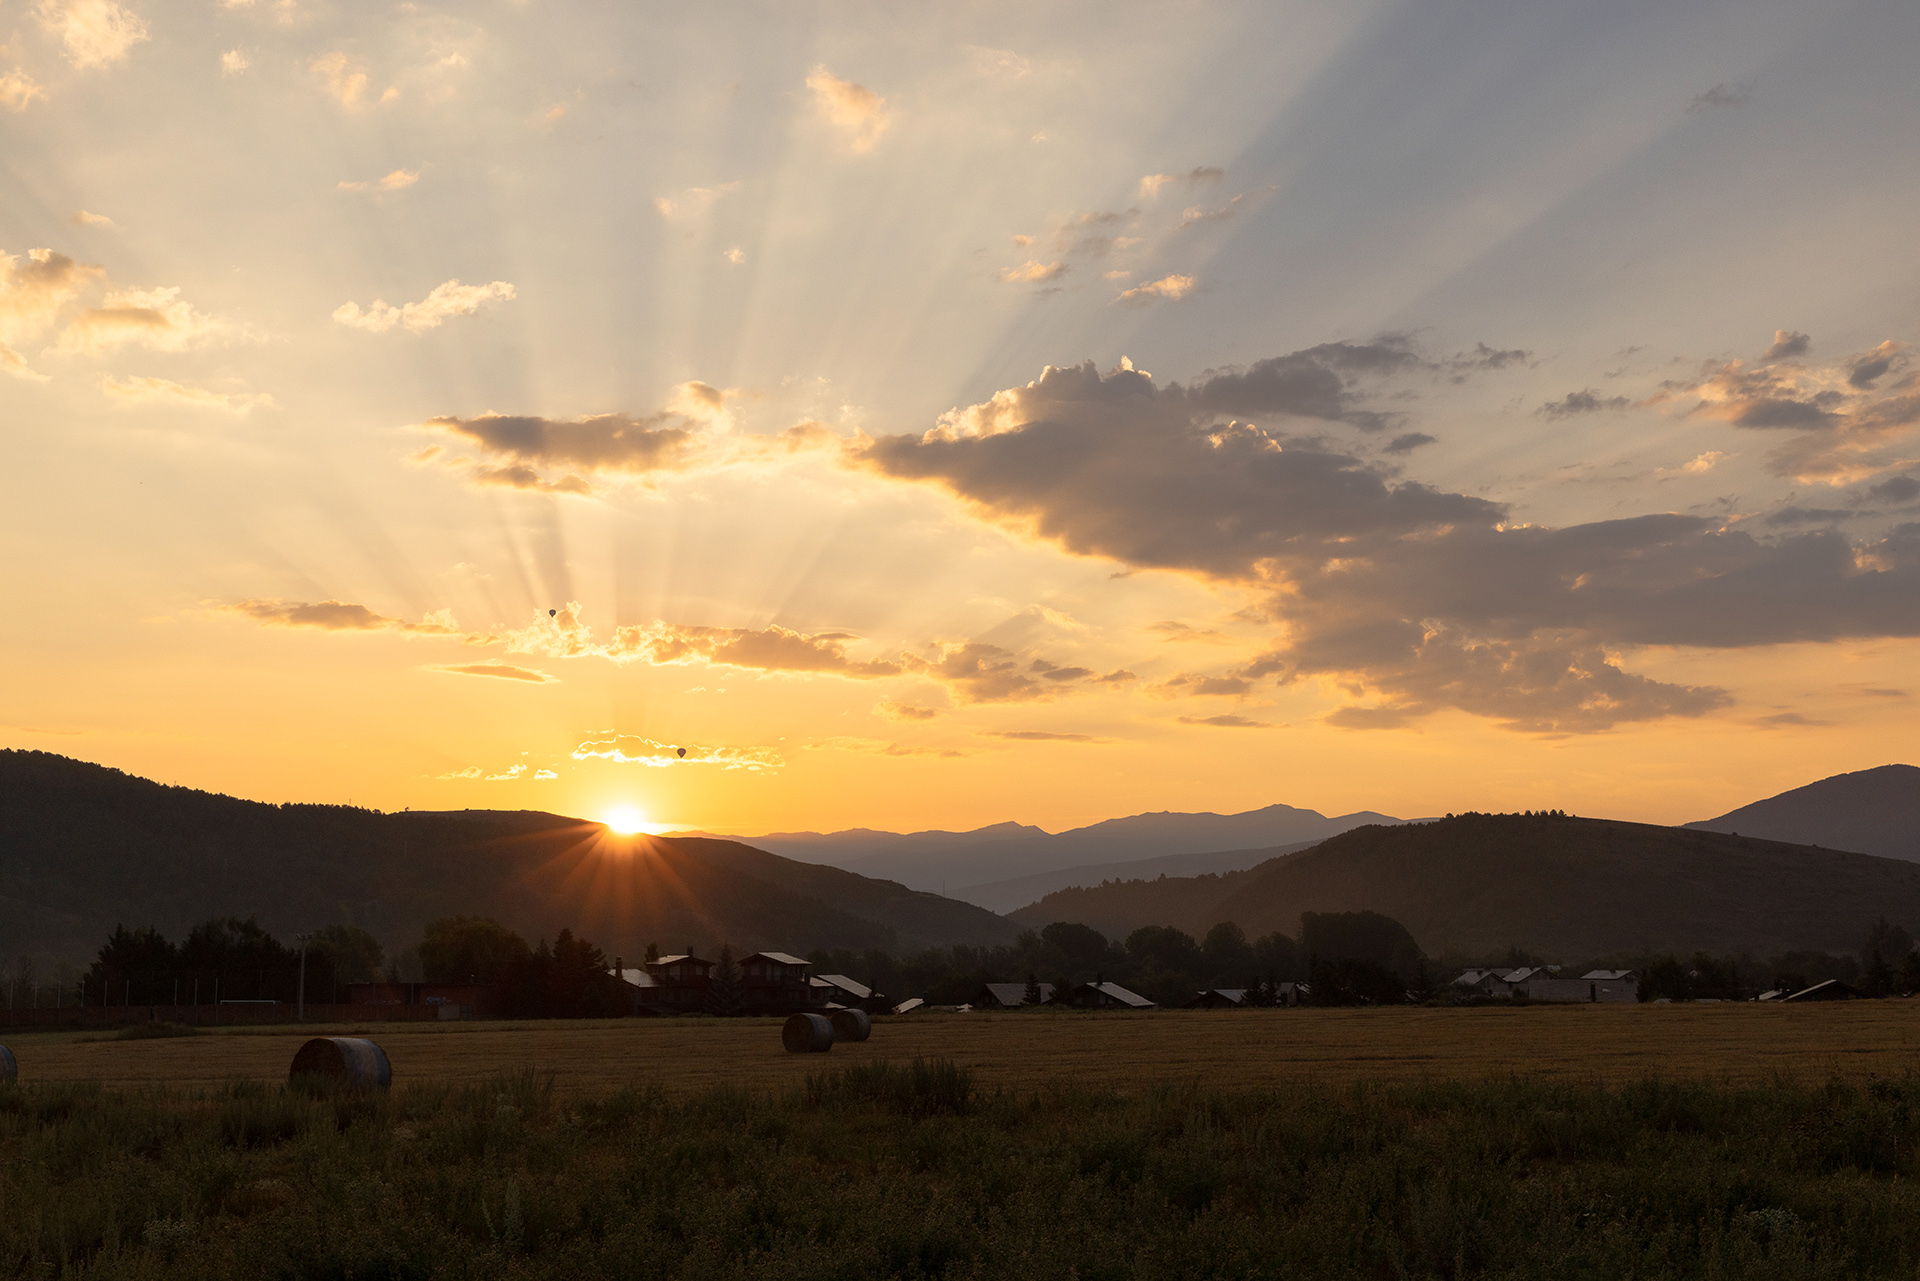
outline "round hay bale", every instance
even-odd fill
[[[835,1037],[834,1025],[826,1016],[809,1013],[797,1013],[790,1016],[783,1025],[782,1038],[785,1049],[790,1053],[825,1052],[831,1050]]]
[[[0,1044],[0,1083],[10,1083],[17,1080],[18,1071],[17,1062],[14,1055],[8,1047]]]
[[[290,1072],[290,1080],[306,1077],[329,1078],[358,1087],[386,1089],[390,1086],[392,1076],[390,1062],[382,1048],[370,1039],[346,1037],[319,1037],[308,1040],[295,1055]]]
[[[849,1008],[832,1012],[831,1022],[836,1041],[857,1042],[868,1040],[871,1032],[871,1020],[865,1011]]]

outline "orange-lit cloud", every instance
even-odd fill
[[[102,388],[109,396],[126,403],[158,403],[244,415],[257,408],[274,408],[273,397],[262,393],[221,392],[185,385],[175,381],[151,376],[116,377],[108,375],[102,378]]]
[[[149,290],[129,289],[109,290],[98,307],[84,309],[62,332],[56,349],[65,354],[96,354],[131,346],[166,352],[178,352],[240,335],[235,325],[196,310],[180,296],[180,287],[163,287]]]
[[[1116,302],[1136,305],[1165,301],[1179,301],[1192,292],[1196,284],[1195,278],[1189,275],[1171,274],[1160,279],[1121,292],[1116,298]]]
[[[718,765],[727,770],[763,771],[783,768],[785,761],[771,748],[752,746],[705,746],[689,743],[672,744],[634,735],[617,735],[588,740],[574,748],[570,755],[576,760],[600,759],[659,768],[681,765]]]
[[[332,313],[332,318],[340,324],[378,334],[387,332],[397,325],[412,333],[440,327],[448,318],[474,314],[484,305],[496,301],[510,301],[516,297],[515,287],[509,282],[495,281],[485,285],[464,285],[456,278],[438,285],[422,300],[395,307],[378,298],[365,311],[355,302],[344,303]]]
[[[816,109],[820,115],[842,131],[852,151],[861,152],[869,151],[889,126],[892,118],[885,99],[861,85],[836,78],[823,66],[816,66],[806,79],[806,85],[813,92]]]
[[[124,60],[133,46],[151,39],[146,22],[135,13],[111,0],[40,0],[36,11],[44,27],[61,39],[68,61],[77,69],[103,68]]]
[[[358,193],[377,192],[389,192],[403,190],[416,184],[420,176],[419,171],[403,169],[395,169],[376,181],[342,181],[337,184],[339,190]],[[447,284],[458,285],[457,280]],[[382,304],[376,303],[376,308]]]
[[[500,663],[481,663],[462,665],[446,665],[431,667],[430,670],[454,674],[507,679],[531,683],[555,683],[558,678],[539,670]]]
[[[0,251],[0,366],[16,376],[44,380],[10,344],[39,336],[51,328],[60,312],[105,273],[97,266],[77,263],[74,259],[45,248],[31,249],[25,261]]]
[[[356,632],[392,632],[412,636],[456,638],[474,644],[492,644],[495,638],[471,633],[461,628],[448,610],[435,611],[416,623],[381,615],[363,605],[330,599],[312,603],[253,598],[222,607],[229,612],[238,613],[270,626],[309,627],[327,631]]]
[[[0,75],[0,105],[15,111],[24,111],[34,100],[44,100],[46,96],[42,87],[30,76],[17,66],[12,71]]]
[[[1151,200],[1157,196],[1163,188],[1177,184],[1191,187],[1206,184],[1216,183],[1224,177],[1224,169],[1210,166],[1199,166],[1184,174],[1153,174],[1144,176],[1140,179],[1139,190],[1142,198]]]

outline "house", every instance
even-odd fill
[[[895,1015],[903,1015],[925,1007],[925,999],[916,997],[907,999],[894,1006],[890,1012]]]
[[[862,1010],[871,1015],[889,1013],[893,1003],[883,994],[844,975],[821,975],[809,977],[808,982],[818,996],[830,1006]]]
[[[644,989],[647,1003],[656,1013],[697,1013],[708,1009],[713,971],[716,963],[690,954],[676,954],[645,963],[645,973],[652,981],[652,989]]]
[[[1193,1009],[1209,1009],[1242,1008],[1247,1006],[1247,989],[1208,989],[1197,994],[1184,1008]]]
[[[1858,990],[1837,979],[1829,979],[1783,997],[1777,999],[1790,1002],[1843,1000],[1859,998],[1862,994]]]
[[[975,1009],[1016,1009],[1026,1006],[1027,985],[1023,983],[987,983],[969,1001]],[[1039,983],[1040,1004],[1052,1002],[1056,987],[1050,983]]]
[[[1453,985],[1473,995],[1490,996],[1507,996],[1512,994],[1507,984],[1508,976],[1519,972],[1511,968],[1470,968],[1465,970],[1453,981]]]
[[[1116,984],[1097,981],[1078,985],[1056,1001],[1078,1009],[1135,1010],[1150,1010],[1156,1008],[1155,1003]]]
[[[658,984],[654,977],[644,968],[627,968],[624,963],[624,958],[616,957],[614,967],[608,971],[610,977],[622,985],[621,991],[626,998],[629,1012],[636,1015],[658,1015],[665,1012],[659,1005],[657,1000]]]
[[[1639,987],[1640,977],[1634,969],[1595,969],[1581,976],[1581,980],[1592,984],[1592,995],[1587,999],[1599,1003],[1637,1003],[1639,999]]]
[[[756,953],[742,959],[740,984],[743,1012],[750,1014],[783,1014],[819,1010],[827,1004],[827,999],[808,982],[809,961],[786,953],[768,951]]]

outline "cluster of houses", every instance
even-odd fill
[[[1584,1003],[1636,1003],[1639,999],[1639,976],[1636,971],[1620,969],[1595,969],[1577,978],[1561,976],[1559,966],[1534,966],[1511,968],[1467,969],[1453,981],[1453,986],[1467,995],[1497,998],[1523,998],[1535,1002]]]
[[[763,950],[740,960],[736,992],[729,994],[715,993],[715,962],[689,954],[663,956],[635,968],[625,967],[624,958],[616,958],[611,974],[625,986],[637,1015],[666,1015],[712,1011],[723,996],[744,1015],[774,1015],[856,1009],[872,1014],[902,1012],[889,998],[845,975],[811,975],[809,961],[783,952]]]

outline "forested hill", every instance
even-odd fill
[[[728,942],[739,949],[883,948],[896,952],[952,943],[983,945],[1011,941],[1017,927],[982,908],[832,868],[795,862],[730,841],[610,837],[600,825],[538,812],[474,811],[387,814],[353,807],[265,804],[156,783],[100,766],[41,752],[0,751],[0,950],[83,959],[120,923],[180,936],[194,923],[219,915],[255,916],[277,935],[336,922],[363,926],[394,950],[414,945],[427,921],[453,914],[488,915],[535,939],[569,926],[614,953],[638,958],[649,941],[669,950]]]
[[[1798,949],[1854,951],[1880,914],[1910,929],[1920,924],[1920,865],[1899,860],[1689,829],[1546,815],[1468,815],[1415,825],[1362,827],[1245,871],[1222,876],[1114,883],[1089,889],[1060,891],[1010,915],[1032,927],[1058,920],[1082,922],[1115,937],[1146,924],[1171,924],[1198,935],[1220,921],[1234,921],[1250,936],[1296,929],[1302,911],[1376,910],[1402,922],[1430,953],[1488,953],[1513,945],[1551,957],[1581,958],[1642,952],[1751,951],[1760,956]]]

